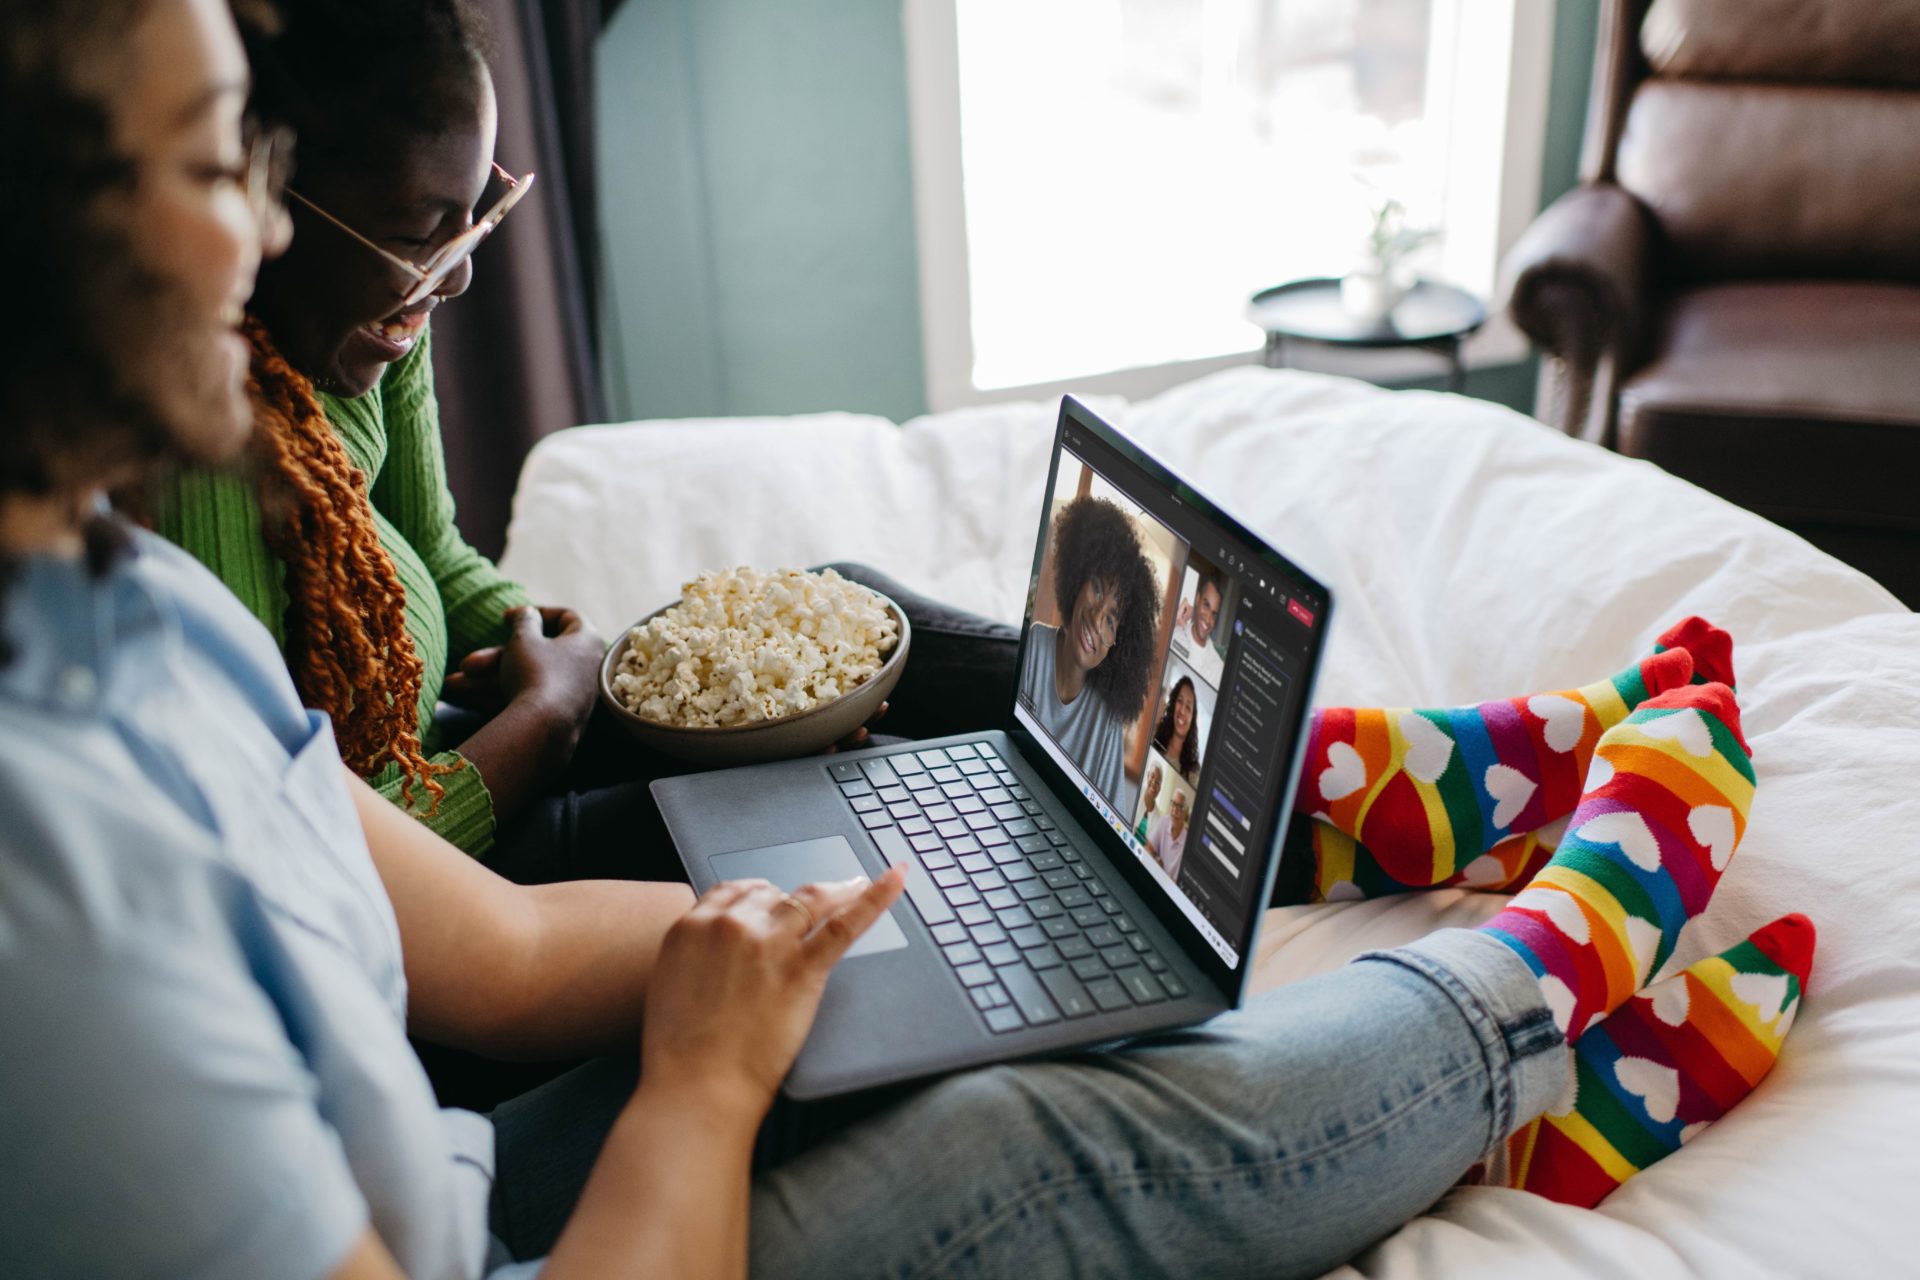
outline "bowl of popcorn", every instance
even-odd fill
[[[710,571],[683,585],[681,598],[632,625],[610,648],[601,667],[601,696],[622,727],[650,748],[697,764],[740,764],[816,753],[843,739],[873,717],[903,671],[911,634],[905,615],[894,601],[831,570],[762,572],[745,566]]]

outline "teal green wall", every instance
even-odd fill
[[[601,183],[609,290],[606,341],[609,404],[616,418],[795,413],[827,409],[874,412],[900,421],[925,410],[901,0],[628,0],[602,42],[599,65]],[[1543,206],[1574,184],[1599,0],[1558,0],[1541,194]],[[1470,373],[1467,392],[1530,412],[1537,366],[1533,360]],[[1394,385],[1438,387],[1439,379]]]

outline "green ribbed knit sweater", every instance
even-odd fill
[[[529,602],[526,592],[465,542],[456,528],[454,503],[447,485],[430,356],[430,334],[424,334],[412,352],[389,368],[379,384],[358,399],[319,398],[351,461],[367,475],[376,530],[406,592],[406,625],[424,669],[419,710],[422,742],[435,763],[451,764],[463,758],[435,740],[433,715],[446,673],[471,651],[506,641],[505,610]],[[155,503],[157,531],[186,549],[216,574],[285,647],[284,564],[269,550],[254,489],[241,475],[200,470],[188,472],[167,486]],[[488,852],[495,836],[491,799],[477,769],[470,766],[439,778],[447,794],[428,826],[474,856]],[[400,804],[400,770],[392,764],[369,781],[385,796]],[[416,787],[416,805],[423,809],[430,798]]]

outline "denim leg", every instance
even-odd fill
[[[928,738],[1003,727],[1011,711],[1018,672],[1019,630],[927,598],[877,570],[861,564],[841,563],[829,566],[847,578],[886,594],[900,604],[912,627],[912,647],[901,680],[890,697],[891,709],[883,724],[888,731],[909,738]]]
[[[1448,930],[1407,948],[1365,956],[1340,971],[1280,989],[1199,1029],[1154,1038],[1122,1051],[966,1072],[916,1092],[757,1179],[752,1212],[753,1272],[776,1277],[821,1276],[1316,1275],[1383,1237],[1431,1205],[1515,1127],[1545,1110],[1566,1085],[1569,1055],[1529,970],[1508,948],[1483,934]]]

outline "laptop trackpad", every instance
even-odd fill
[[[823,838],[710,856],[708,866],[718,880],[762,878],[789,892],[807,883],[841,881],[868,874],[843,836]],[[878,919],[846,953],[847,958],[907,947],[909,942],[889,911]]]

